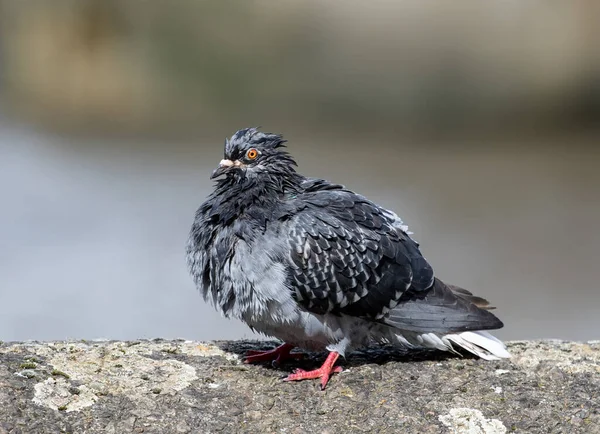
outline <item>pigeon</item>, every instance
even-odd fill
[[[503,323],[490,312],[491,307],[487,301],[462,288],[444,283],[421,253],[417,242],[411,238],[407,227],[397,214],[340,185],[321,179],[306,177],[297,172],[295,159],[287,152],[283,135],[263,132],[255,127],[238,131],[225,142],[224,157],[210,178],[216,179],[214,190],[196,212],[186,248],[186,259],[191,276],[203,297],[225,316],[241,320],[256,332],[279,339],[284,343],[273,350],[248,352],[244,361],[248,363],[270,361],[277,363],[301,356],[292,350],[297,347],[307,351],[329,351],[321,368],[309,371],[298,369],[286,377],[286,381],[320,379],[321,388],[325,389],[331,375],[342,370],[335,362],[349,351],[380,343],[416,348],[429,348],[456,353],[461,348],[483,359],[494,360],[511,357],[504,344],[485,330],[503,328]]]

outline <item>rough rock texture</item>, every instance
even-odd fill
[[[509,343],[512,360],[495,362],[453,357],[437,352],[404,353],[384,347],[351,354],[343,364],[345,371],[333,377],[326,391],[320,391],[316,381],[285,383],[279,380],[295,367],[312,368],[322,361],[323,354],[311,354],[302,361],[286,364],[277,369],[267,365],[249,366],[241,364],[240,355],[248,349],[269,348],[270,342],[224,342],[206,343],[154,340],[130,342],[99,342],[5,343],[0,346],[0,433],[189,433],[236,432],[335,433],[339,432],[474,433],[600,433],[600,342],[574,343],[552,341]]]

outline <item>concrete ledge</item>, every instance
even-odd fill
[[[509,343],[512,360],[495,362],[453,357],[437,352],[407,353],[387,348],[377,348],[352,354],[343,363],[345,372],[334,376],[325,392],[319,390],[316,381],[285,383],[279,380],[295,367],[311,368],[320,364],[324,355],[312,354],[300,362],[292,362],[277,369],[265,365],[249,366],[240,363],[240,354],[249,349],[268,348],[270,344],[263,342],[199,342],[153,340],[129,342],[101,341],[6,343],[0,345],[0,433],[190,433],[235,432],[336,433],[340,432],[473,433],[600,433],[600,341],[577,343],[553,341],[522,341]]]

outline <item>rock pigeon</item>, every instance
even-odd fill
[[[290,351],[297,347],[312,351],[330,351],[321,368],[311,371],[298,370],[286,377],[287,381],[319,378],[323,390],[331,375],[342,370],[334,362],[348,351],[377,343],[430,348],[454,352],[459,347],[487,360],[511,357],[503,343],[483,330],[502,328],[502,322],[490,312],[488,302],[464,289],[446,284],[437,277],[403,222],[395,213],[340,185],[325,180],[304,177],[296,171],[296,162],[285,149],[285,140],[279,135],[250,128],[240,130],[225,142],[224,158],[210,178],[217,179],[214,191],[196,212],[187,246],[187,261],[190,272],[202,296],[225,316],[241,319],[254,331],[280,339],[284,344],[270,351],[248,353],[245,362],[273,361],[277,363],[299,355]]]

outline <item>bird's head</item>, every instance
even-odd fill
[[[257,128],[248,128],[237,131],[230,139],[225,140],[224,159],[220,162],[218,168],[213,171],[211,179],[224,175],[230,180],[241,181],[258,177],[263,174],[276,176],[295,175],[294,167],[296,163],[288,153],[284,151],[285,141],[280,134],[260,132]]]

